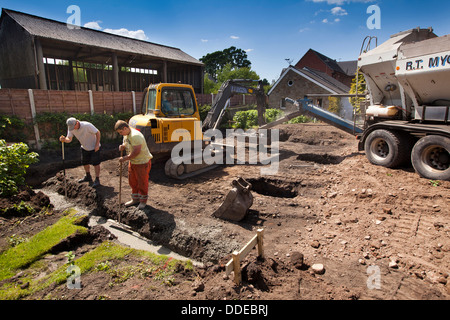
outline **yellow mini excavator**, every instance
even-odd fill
[[[224,112],[228,106],[227,101],[235,94],[252,94],[256,95],[260,126],[263,124],[262,115],[264,111],[265,94],[260,80],[257,87],[246,86],[255,80],[228,80],[220,88],[213,105],[202,125],[196,98],[193,88],[189,85],[174,83],[163,83],[151,85],[146,88],[143,98],[141,113],[131,118],[129,122],[130,126],[140,131],[146,139],[149,148],[152,154],[157,156],[164,155],[168,156],[171,152],[181,141],[189,140],[193,144],[200,145],[202,150],[210,143],[203,133],[210,129],[216,129],[221,122]],[[183,179],[197,175],[215,167],[197,159],[183,163],[174,162],[170,157],[165,164],[165,172],[170,178]]]
[[[130,126],[140,131],[146,139],[149,149],[153,155],[162,157],[171,155],[173,149],[186,140],[192,145],[201,145],[201,160],[197,162],[195,151],[192,160],[180,163],[175,161],[170,156],[165,165],[165,172],[167,176],[178,179],[185,179],[199,174],[218,166],[205,163],[202,157],[203,151],[211,141],[203,134],[209,129],[216,129],[220,123],[228,104],[229,98],[235,94],[256,94],[259,117],[259,125],[263,124],[262,116],[264,111],[265,96],[261,81],[256,87],[245,86],[254,80],[229,80],[224,83],[220,89],[212,107],[202,125],[196,98],[192,85],[165,83],[150,85],[145,91],[142,104],[142,113],[131,118],[129,122]],[[233,189],[229,192],[221,206],[214,211],[213,216],[227,220],[238,221],[243,219],[253,202],[253,197],[250,191],[252,185],[241,178],[232,182]],[[177,134],[177,130],[183,134]]]

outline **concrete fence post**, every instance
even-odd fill
[[[92,90],[88,90],[89,95],[89,99],[90,109],[91,115],[94,115],[95,112],[93,98],[93,94]]]
[[[137,109],[136,111],[136,102],[135,91],[130,92],[132,93],[133,108],[133,112],[136,116]]]
[[[37,150],[40,150],[41,149],[40,140],[40,135],[38,125],[35,120],[36,116],[36,110],[34,96],[33,91],[32,89],[28,89],[28,93],[30,105],[31,112],[34,130],[36,142],[36,146]]]

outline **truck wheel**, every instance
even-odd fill
[[[417,142],[413,149],[411,157],[413,166],[417,173],[424,178],[436,180],[450,180],[450,139],[446,137],[434,135],[430,135],[422,138]]]
[[[375,165],[378,165],[389,168],[394,168],[404,163],[410,154],[410,147],[409,138],[397,132],[382,129],[378,129],[369,134],[365,142],[365,148],[366,156],[371,163]]]

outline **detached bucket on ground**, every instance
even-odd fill
[[[249,209],[253,203],[253,196],[251,192],[252,185],[243,178],[238,178],[237,180],[233,180],[232,183],[233,188],[230,190],[221,206],[213,213],[213,216],[219,218],[227,220],[236,221],[240,221],[244,219]]]

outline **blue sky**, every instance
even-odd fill
[[[111,32],[121,30],[122,34],[140,38],[149,41],[179,48],[197,59],[208,53],[234,46],[247,51],[248,58],[252,63],[252,68],[262,79],[277,80],[283,68],[289,66],[285,59],[290,59],[294,64],[311,48],[339,61],[357,60],[363,39],[368,35],[377,36],[380,44],[395,33],[417,27],[427,28],[432,26],[438,36],[450,34],[450,25],[448,1],[440,0],[417,1],[413,0],[303,0],[299,1],[281,0],[276,1],[262,0],[183,0],[144,1],[132,0],[89,1],[81,0],[60,1],[0,0],[0,7],[6,8],[64,22],[71,16],[72,12],[67,13],[67,9],[71,4],[80,7],[81,25]],[[373,12],[366,13],[370,5],[376,5],[380,10],[380,29],[369,29],[367,23]]]

